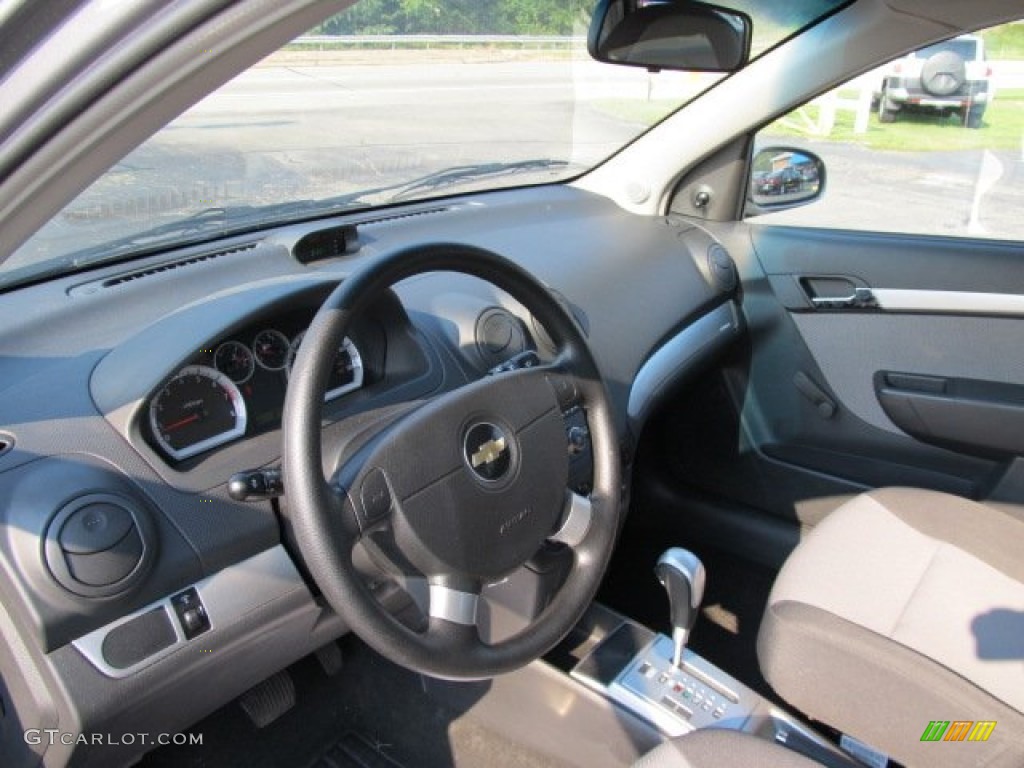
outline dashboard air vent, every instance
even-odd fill
[[[169,261],[136,270],[125,272],[101,280],[75,286],[69,290],[69,296],[93,294],[100,290],[114,287],[165,272],[183,268],[229,255],[249,251],[256,248],[257,243],[246,243],[232,248],[199,254]]]
[[[714,243],[709,248],[707,254],[707,261],[711,282],[721,293],[730,293],[735,290],[738,280],[736,266],[728,252],[719,243]]]
[[[526,350],[526,334],[522,323],[519,319],[503,308],[493,307],[483,311],[477,319],[475,333],[477,349],[486,368],[491,368]]]

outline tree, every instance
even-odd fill
[[[338,35],[367,34],[450,34],[455,35],[500,34],[568,35],[574,33],[574,27],[585,23],[592,8],[593,0],[363,0],[345,11],[325,21],[312,32],[317,34]]]

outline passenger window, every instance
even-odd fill
[[[805,148],[821,156],[828,176],[823,197],[809,206],[757,216],[758,223],[1024,241],[1024,22],[1018,21],[928,46],[866,73],[775,121],[758,133],[756,146],[783,145]]]

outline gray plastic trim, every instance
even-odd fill
[[[627,411],[631,422],[635,425],[640,425],[668,386],[686,373],[691,365],[695,363],[705,354],[713,351],[739,333],[741,326],[738,308],[735,302],[729,301],[704,315],[692,323],[660,347],[640,368],[635,377],[629,396]]]
[[[998,315],[1003,316],[1024,316],[1024,295],[1003,293],[970,292],[904,289],[871,289],[880,309],[891,311],[950,314]]]
[[[572,548],[578,546],[585,538],[590,528],[592,517],[592,508],[590,499],[579,494],[570,492],[567,501],[568,510],[563,523],[559,530],[549,538],[550,541],[563,543]]]
[[[186,639],[169,595],[84,636],[71,643],[95,668],[108,677],[118,679],[127,677],[154,664],[179,650],[187,643],[202,643],[207,634],[235,622],[256,609],[305,586],[289,555],[282,546],[278,545],[240,563],[229,567],[193,585],[205,607],[211,629],[190,641]],[[167,612],[177,641],[138,663],[124,669],[114,668],[105,661],[102,651],[104,641],[112,631],[140,615],[160,608]]]
[[[476,624],[479,595],[452,589],[442,585],[430,584],[429,589],[429,615],[434,618],[440,618],[454,623],[472,626]]]

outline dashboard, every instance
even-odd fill
[[[456,242],[479,246],[508,257],[549,285],[585,333],[608,389],[625,455],[654,403],[672,393],[672,385],[742,333],[728,257],[707,231],[677,218],[631,216],[603,198],[566,187],[543,187],[405,206],[393,211],[361,212],[186,248],[8,293],[0,305],[0,452],[0,641],[15,652],[0,656],[0,699],[18,701],[18,711],[40,728],[73,722],[92,732],[183,728],[281,668],[346,631],[341,619],[324,607],[291,541],[286,478],[283,497],[241,500],[230,493],[231,478],[244,471],[280,467],[282,405],[303,334],[326,297],[359,265],[412,244]],[[369,303],[337,350],[322,412],[324,471],[329,475],[355,446],[354,435],[479,378],[526,351],[548,361],[558,353],[525,308],[486,282],[463,275],[438,272],[401,282]],[[359,247],[319,260],[297,253],[296,245],[334,227],[355,231]],[[384,578],[369,577],[383,602],[404,600]],[[585,429],[585,413],[565,414],[567,431]],[[0,739],[0,752],[27,747]]]

